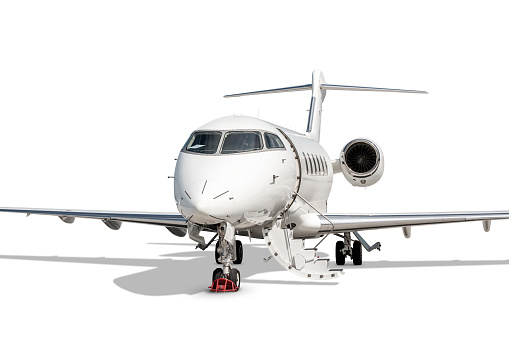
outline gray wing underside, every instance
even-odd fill
[[[178,213],[143,212],[102,211],[84,210],[52,209],[32,208],[0,208],[0,212],[8,212],[30,214],[50,215],[59,217],[65,222],[70,223],[74,222],[74,218],[80,218],[99,219],[105,222],[110,221],[141,223],[168,227],[175,228],[187,228],[186,219]]]
[[[460,212],[438,213],[380,214],[327,214],[319,217],[321,225],[320,232],[349,232],[367,230],[390,228],[449,223],[476,221],[487,221],[505,219],[509,219],[509,211],[495,211],[493,212]]]

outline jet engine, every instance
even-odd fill
[[[379,146],[371,140],[365,139],[355,139],[347,144],[342,150],[339,161],[340,170],[348,181],[350,183],[354,186],[365,187],[373,185],[379,181],[384,171],[384,161],[383,154]]]

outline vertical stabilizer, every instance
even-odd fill
[[[322,88],[322,84],[325,84],[325,80],[323,74],[320,70],[314,70],[312,76],[312,94],[309,112],[307,129],[306,131],[308,136],[319,142],[320,140],[321,117],[322,109],[322,104],[326,94],[326,90]]]

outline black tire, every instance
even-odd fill
[[[235,264],[241,264],[243,260],[243,246],[241,241],[240,240],[236,240],[236,257],[237,259],[232,262]]]
[[[220,255],[218,251],[219,245],[219,241],[217,241],[215,247],[215,260],[217,264],[221,264],[220,259]]]
[[[343,254],[342,250],[344,247],[344,242],[342,241],[337,241],[336,244],[336,249],[335,253],[336,259],[336,264],[339,265],[345,265],[345,254]]]
[[[213,282],[218,279],[223,277],[223,272],[222,268],[217,268],[213,271],[212,282]]]
[[[353,246],[353,256],[352,254],[353,264],[356,265],[361,265],[362,263],[362,247],[360,242],[358,241],[354,241]]]
[[[240,287],[240,282],[241,276],[240,278],[240,273],[237,269],[233,268],[234,269],[231,269],[229,276],[229,280],[233,281],[238,288]]]

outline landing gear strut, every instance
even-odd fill
[[[242,263],[243,257],[243,247],[241,242],[235,239],[235,231],[233,226],[227,222],[225,222],[218,226],[218,232],[219,238],[216,244],[215,253],[215,257],[216,263],[224,265],[222,268],[216,268],[213,273],[211,291],[223,291],[237,291],[240,286],[240,272],[236,269],[231,267],[231,263],[236,264]]]

